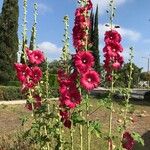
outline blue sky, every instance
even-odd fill
[[[149,22],[150,16],[150,0],[116,0],[116,5],[117,9],[115,18],[114,23],[121,27],[119,30],[123,38],[122,42],[124,49],[124,55],[126,61],[128,59],[129,47],[133,46],[135,50],[134,59],[135,64],[139,66],[144,68],[144,70],[147,70],[147,59],[141,57],[150,57],[150,20]],[[46,54],[50,61],[59,58],[61,51],[61,47],[63,46],[61,41],[63,37],[64,26],[63,25],[63,18],[65,15],[69,15],[70,21],[69,20],[70,28],[70,37],[71,35],[73,26],[74,12],[76,8],[77,4],[77,0],[28,0],[28,12],[27,16],[28,24],[28,35],[30,35],[31,26],[33,22],[33,6],[34,2],[38,3],[38,22],[37,31],[38,29],[37,38],[37,42],[39,46]],[[108,29],[103,25],[109,21],[107,16],[106,11],[108,4],[108,0],[93,0],[94,5],[99,4],[99,21],[100,43],[100,53],[102,56],[102,49],[104,45],[103,38],[104,31]],[[21,41],[21,35],[22,25],[21,27],[22,22],[23,8],[22,6],[23,0],[19,0],[20,11],[19,26],[19,36]],[[75,52],[71,44],[70,48],[72,52]],[[0,0],[0,7],[2,6],[3,0]],[[70,40],[72,42],[72,36]]]

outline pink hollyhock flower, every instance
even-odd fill
[[[80,105],[81,100],[81,96],[79,92],[80,91],[74,91],[76,92],[71,92],[69,96],[66,98],[64,102],[66,106],[70,108],[71,109],[75,108],[79,103]]]
[[[79,16],[83,15],[84,17],[83,13],[84,15],[85,9],[84,7],[80,7],[76,9],[75,14],[76,17]]]
[[[73,91],[77,89],[76,86],[75,82],[72,80],[63,80],[60,84],[60,86],[59,90],[60,94],[65,96],[66,95],[67,95],[71,92],[69,91]]]
[[[116,63],[115,61],[112,65],[112,68],[115,70],[119,70],[121,68],[121,64],[120,63],[116,61]]]
[[[109,30],[111,31],[107,31],[105,32],[105,36],[104,40],[106,44],[110,43],[111,42],[115,42],[120,43],[121,41],[121,35],[115,30]]]
[[[103,50],[103,52],[107,52],[106,53],[109,51],[112,51],[118,53],[118,52],[122,52],[123,51],[123,47],[121,46],[122,45],[116,42],[110,42],[107,44],[106,45]]]
[[[22,83],[26,82],[28,77],[31,76],[32,76],[32,71],[27,65],[23,64],[16,63],[15,66],[16,71],[17,69],[17,76],[18,80],[22,82]]]
[[[36,110],[39,109],[41,107],[41,97],[37,95],[35,95],[33,98],[34,98],[33,106],[32,105],[31,103],[27,102],[25,106],[28,110],[33,110],[33,109],[36,109]],[[33,107],[33,108],[32,108]]]
[[[129,132],[125,132],[123,135],[122,143],[122,147],[126,149],[127,150],[132,150],[135,143],[134,139],[133,138]]]
[[[75,55],[74,60],[74,62],[75,66],[79,73],[83,73],[90,69],[92,66],[93,68],[94,62],[94,58],[92,54],[91,53],[91,52],[90,52],[83,51],[79,52]]]
[[[81,86],[88,91],[92,90],[98,86],[100,82],[100,78],[98,73],[96,71],[90,70],[88,71],[84,74],[82,76],[80,80]]]
[[[36,83],[40,81],[42,77],[42,72],[40,68],[36,66],[34,67],[32,67],[32,73],[33,71],[32,77],[34,82]]]
[[[66,74],[63,70],[59,69],[58,72],[58,81],[61,85],[61,83],[64,84],[62,83],[67,81],[65,80],[70,80],[71,83],[71,81],[74,82],[77,78],[78,74],[76,70],[75,70],[69,75]]]
[[[30,62],[30,63],[38,65],[42,63],[42,61],[43,63],[45,59],[43,54],[40,50],[36,50],[32,51],[28,49],[26,49],[27,55]]]
[[[92,0],[88,0],[87,9],[90,10],[93,8],[93,5],[91,1]]]

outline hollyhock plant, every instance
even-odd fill
[[[122,58],[121,54],[123,50],[123,48],[121,44],[120,45],[121,40],[121,36],[116,30],[112,29],[108,31],[106,31],[104,39],[105,43],[105,47],[103,48],[104,56],[105,60],[104,58],[104,68],[107,73],[106,79],[109,79],[106,81],[112,81],[112,76],[111,74],[113,70],[118,71],[116,70],[120,70],[124,61],[123,56]]]
[[[26,49],[26,52],[30,63],[38,65],[45,61],[45,59],[43,54],[44,53],[39,50],[34,50],[32,51],[28,49]]]
[[[27,109],[31,111],[32,110],[39,109],[41,106],[41,97],[38,95],[34,95],[36,96],[33,96],[34,101],[32,106],[32,103],[27,102],[25,106]]]
[[[74,57],[74,60],[75,66],[79,73],[84,73],[92,67],[94,66],[94,58],[91,52],[89,51],[80,51],[82,52],[78,52]]]
[[[34,82],[37,83],[41,80],[42,76],[42,72],[40,68],[37,66],[31,68],[33,73],[32,72],[32,77]]]
[[[127,150],[132,150],[135,143],[134,139],[133,138],[129,132],[125,132],[123,135],[122,143],[122,147],[126,149]]]
[[[111,43],[109,42],[120,43],[121,41],[121,36],[116,30],[112,29],[113,30],[107,31],[105,32],[105,36],[104,40],[106,44]]]
[[[118,53],[118,52],[122,52],[123,50],[123,49],[120,43],[114,42],[110,41],[112,42],[110,42],[107,44],[106,45],[103,50],[103,52],[107,52],[110,51]]]
[[[61,82],[60,86],[59,91],[61,95],[66,95],[70,93],[71,91],[75,91],[77,88],[76,89],[76,85],[74,81],[75,80],[68,80],[70,79],[66,80],[61,81]]]
[[[88,71],[82,75],[81,80],[80,78],[80,83],[82,87],[88,91],[90,91],[97,87],[98,86],[100,82],[100,78],[98,73],[97,72],[93,70],[90,70]]]
[[[120,63],[116,61],[116,63],[115,61],[112,65],[112,68],[115,70],[119,70],[121,68],[121,64]]]
[[[17,77],[19,80],[20,81],[23,83],[26,82],[29,77],[32,76],[32,71],[27,65],[19,63],[16,63],[15,66],[15,68],[17,72]]]
[[[71,109],[75,108],[79,103],[80,105],[81,100],[81,96],[78,90],[71,92],[70,93],[66,98],[64,101],[65,105],[69,108]]]

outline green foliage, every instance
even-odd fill
[[[101,126],[99,122],[100,121],[90,121],[90,132],[94,134],[99,138],[101,137]]]
[[[91,25],[93,25],[93,26],[90,31],[90,36],[92,37],[90,37],[92,44],[91,50],[93,53],[93,55],[95,59],[95,65],[94,67],[96,71],[100,73],[100,61],[99,46],[99,37],[98,22],[98,6],[97,6],[95,16],[94,16],[92,12],[91,14]]]
[[[20,88],[15,86],[0,86],[0,100],[12,100],[23,99],[24,98],[20,91]]]
[[[18,42],[18,33],[17,35],[18,29],[18,19],[19,15],[18,0],[14,0],[12,1],[8,0],[4,0],[4,1],[0,18],[0,83],[3,83],[12,80],[14,80],[15,74],[14,68],[13,65],[17,60]]]
[[[143,81],[150,81],[150,73],[146,72],[142,72],[140,75],[140,79]]]
[[[57,60],[55,60],[49,63],[49,73],[52,74],[57,74],[58,69],[60,65],[60,62]]]
[[[120,87],[128,87],[129,76],[130,64],[131,63],[126,63],[126,65],[125,63],[123,67],[118,73],[118,77],[116,78],[118,78],[115,84],[116,88],[117,86]],[[137,87],[140,80],[140,76],[141,74],[142,68],[138,68],[133,62],[133,67],[132,65],[133,69],[132,78],[133,79],[131,83],[131,87],[134,88],[132,87]]]
[[[50,93],[50,97],[58,97],[59,95],[58,90],[58,86],[57,75],[55,74],[49,74],[49,83]]]
[[[133,139],[139,143],[143,145],[141,146],[144,146],[144,140],[140,137],[142,136],[138,134],[140,133],[134,132],[132,134]]]
[[[19,87],[20,86],[20,82],[18,81],[9,81],[7,84],[7,86],[14,86]]]
[[[30,44],[29,49],[32,50],[34,49],[34,44],[35,46],[34,39],[35,28],[33,24],[31,33]]]

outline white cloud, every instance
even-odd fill
[[[141,33],[138,32],[127,28],[122,27],[120,28],[115,29],[119,31],[118,32],[123,36],[121,37],[124,37],[131,41],[135,41],[134,42],[139,40],[141,37]],[[101,38],[105,38],[104,37],[105,30],[106,31],[110,29],[104,25],[106,24],[99,24],[99,33]]]
[[[99,9],[99,13],[102,14],[106,11],[109,3],[109,0],[94,0],[92,1],[95,7],[98,3]],[[125,3],[127,0],[116,0],[115,3],[115,5],[116,7],[121,5]]]
[[[130,29],[124,28],[118,28],[120,29],[116,29],[120,32],[121,35],[133,41],[137,41],[141,38],[141,34],[138,32]]]
[[[43,3],[38,3],[38,10],[40,14],[45,14],[43,13],[50,12],[52,10],[51,7]]]
[[[45,55],[48,59],[49,61],[50,59],[50,61],[55,59],[59,59],[61,54],[61,49],[63,49],[59,47],[55,44],[50,42],[44,41],[46,42],[39,43],[38,46],[44,53]]]

